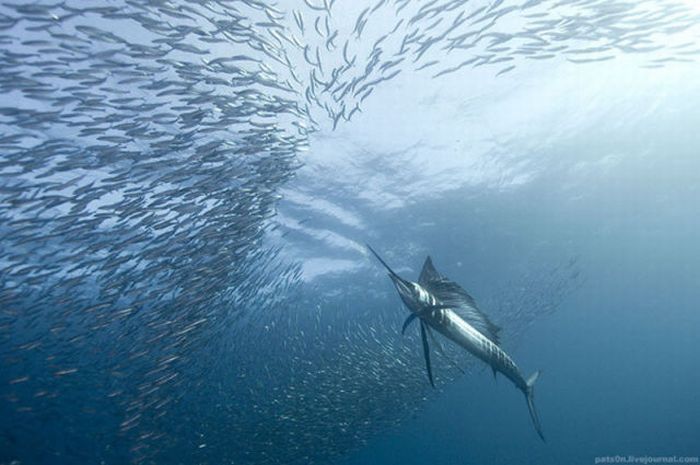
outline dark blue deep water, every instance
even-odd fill
[[[326,465],[696,463],[700,454],[700,241],[700,64],[700,8],[691,0],[472,1],[460,0],[288,0],[0,1],[0,464]],[[535,400],[546,442],[538,438],[522,396],[511,381],[439,334],[445,357],[431,344],[435,389],[428,383],[419,327],[400,328],[409,314],[367,242],[403,277],[416,281],[428,254],[439,271],[468,291],[482,311],[501,328],[500,344],[527,376],[539,369]]]

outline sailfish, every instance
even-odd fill
[[[539,437],[545,440],[534,404],[534,385],[539,375],[538,370],[526,380],[513,360],[501,347],[498,334],[500,329],[480,310],[472,296],[460,286],[439,273],[435,268],[429,255],[425,261],[417,283],[401,277],[391,269],[372,247],[367,244],[368,248],[386,269],[403,302],[411,312],[403,324],[402,333],[415,321],[419,321],[424,356],[429,382],[434,388],[434,382],[431,364],[429,338],[441,353],[442,349],[432,332],[436,331],[466,350],[490,366],[495,377],[498,371],[511,381],[525,396],[531,419]]]

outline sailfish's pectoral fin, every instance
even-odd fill
[[[406,330],[412,322],[417,318],[418,318],[418,314],[414,313],[411,313],[406,319],[403,324],[401,332],[402,336],[404,334]]]
[[[437,304],[429,306],[424,311],[424,312],[429,313],[433,311],[444,309],[449,309],[453,308],[453,305],[449,304]]]
[[[401,332],[402,336],[406,330],[414,320],[424,314],[427,314],[433,311],[443,309],[449,308],[449,305],[435,305],[428,307],[424,310],[419,313],[411,313],[406,319],[403,324]]]
[[[422,320],[420,323],[421,336],[424,354],[428,376],[430,383],[433,388],[435,387],[433,378],[431,365],[430,356],[429,346],[426,333],[425,323]]]

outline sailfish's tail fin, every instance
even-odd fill
[[[540,371],[535,371],[529,378],[526,383],[526,389],[525,394],[527,401],[529,411],[532,421],[537,432],[541,439],[545,441],[544,435],[543,435],[540,423],[534,404],[534,385],[540,374]]]

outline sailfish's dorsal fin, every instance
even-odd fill
[[[427,256],[420,274],[418,282],[420,285],[425,286],[426,283],[433,281],[438,280],[443,277],[438,273],[433,264],[430,256]]]
[[[456,283],[441,275],[435,268],[429,255],[425,262],[419,278],[419,284],[432,294],[438,300],[440,304],[448,306],[468,323],[493,342],[498,345],[499,341],[498,333],[501,329],[492,322],[478,307],[474,299],[469,293]]]

